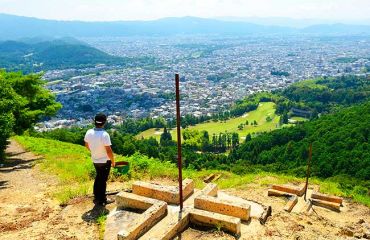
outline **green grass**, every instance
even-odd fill
[[[37,165],[44,171],[57,176],[60,181],[55,192],[51,194],[62,203],[66,203],[72,198],[79,196],[83,196],[91,193],[92,180],[95,172],[88,151],[82,146],[76,145],[48,139],[36,138],[24,136],[17,136],[13,138],[26,148],[26,149],[44,157],[43,159],[39,160]],[[203,179],[211,173],[219,173],[223,176],[216,182],[221,189],[234,188],[239,188],[241,189],[249,184],[256,184],[263,188],[267,188],[269,184],[298,183],[303,183],[305,179],[292,176],[275,173],[263,172],[251,173],[241,176],[227,171],[209,170],[204,170],[198,171],[191,169],[183,169],[183,177],[193,179],[197,188],[204,187]],[[163,162],[137,153],[129,157],[123,157],[116,154],[116,161],[124,160],[130,162],[130,169],[127,175],[120,176],[120,175],[111,174],[111,179],[116,181],[147,180],[163,178],[168,178],[173,180],[177,179],[178,170],[175,164],[168,162]],[[350,197],[356,202],[363,203],[370,208],[370,197],[365,187],[355,186],[354,189],[350,188],[343,189],[343,182],[350,184],[353,180],[339,177],[325,180],[314,178],[310,179],[310,184],[320,185],[320,191],[324,193],[345,197]]]
[[[277,128],[280,118],[279,116],[275,114],[275,103],[271,102],[264,102],[260,103],[257,109],[249,112],[240,117],[230,119],[225,121],[221,121],[215,122],[211,120],[207,122],[187,127],[190,129],[201,131],[205,130],[209,132],[209,136],[216,134],[227,132],[237,132],[242,140],[250,132],[251,134],[260,132],[271,131]],[[157,129],[152,128],[145,131],[137,135],[138,138],[144,137],[145,138],[156,137],[159,141],[160,135],[164,130],[162,129],[155,130]],[[175,128],[170,131],[173,139],[177,139],[177,134]],[[241,124],[245,124],[248,120],[249,124],[244,126],[243,130],[239,130],[238,127]],[[251,123],[255,120],[259,124],[256,126],[252,126]],[[268,116],[273,120],[270,121],[265,121]]]
[[[96,220],[97,223],[99,227],[99,239],[102,240],[104,239],[105,226],[106,224],[107,215],[106,213],[102,213]]]
[[[304,122],[309,120],[309,119],[302,117],[295,116],[293,117],[289,118],[298,122]]]

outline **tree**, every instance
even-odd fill
[[[41,74],[36,74],[24,75],[21,73],[13,73],[0,70],[0,110],[1,114],[0,119],[0,160],[4,160],[4,151],[6,147],[6,139],[10,137],[12,133],[21,134],[26,130],[32,127],[38,121],[45,117],[52,116],[61,108],[61,104],[55,101],[55,96],[42,86],[46,83],[41,78]]]
[[[245,139],[246,142],[251,140],[252,138],[250,133],[248,133]]]
[[[233,134],[232,132],[232,148],[234,148],[239,145],[239,134],[234,132]]]
[[[167,146],[169,143],[170,142],[172,141],[172,137],[170,133],[171,132],[168,132],[166,127],[164,127],[164,132],[161,134],[160,139],[160,145],[163,146]]]

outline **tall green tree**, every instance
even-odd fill
[[[21,73],[7,72],[3,70],[0,70],[0,110],[1,114],[0,119],[0,160],[4,160],[4,151],[6,147],[6,141],[13,133],[17,134],[21,134],[26,130],[32,127],[37,121],[42,119],[43,117],[52,116],[61,108],[61,104],[55,101],[55,96],[42,86],[46,83],[41,79],[41,75],[37,74],[24,75]]]

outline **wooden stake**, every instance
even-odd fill
[[[312,143],[310,143],[309,148],[309,155],[307,163],[307,167],[306,180],[305,188],[304,199],[306,202],[306,198],[308,186],[308,181],[310,174],[310,167],[312,159]]]
[[[180,207],[180,211],[182,211],[183,207],[183,200],[182,181],[182,167],[181,138],[181,128],[180,130],[181,124],[180,104],[180,99],[179,80],[179,74],[175,74],[176,94],[176,106],[177,126],[177,134],[178,158],[178,175],[179,187]]]

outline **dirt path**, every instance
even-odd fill
[[[23,148],[13,140],[8,147],[7,152],[9,157],[6,163],[0,167],[0,239],[69,239],[99,239],[98,225],[94,222],[97,212],[92,210],[93,206],[91,199],[85,198],[68,205],[67,207],[60,207],[57,202],[48,195],[57,183],[57,179],[45,174],[38,170],[35,160],[40,158],[29,152],[25,152]]]

